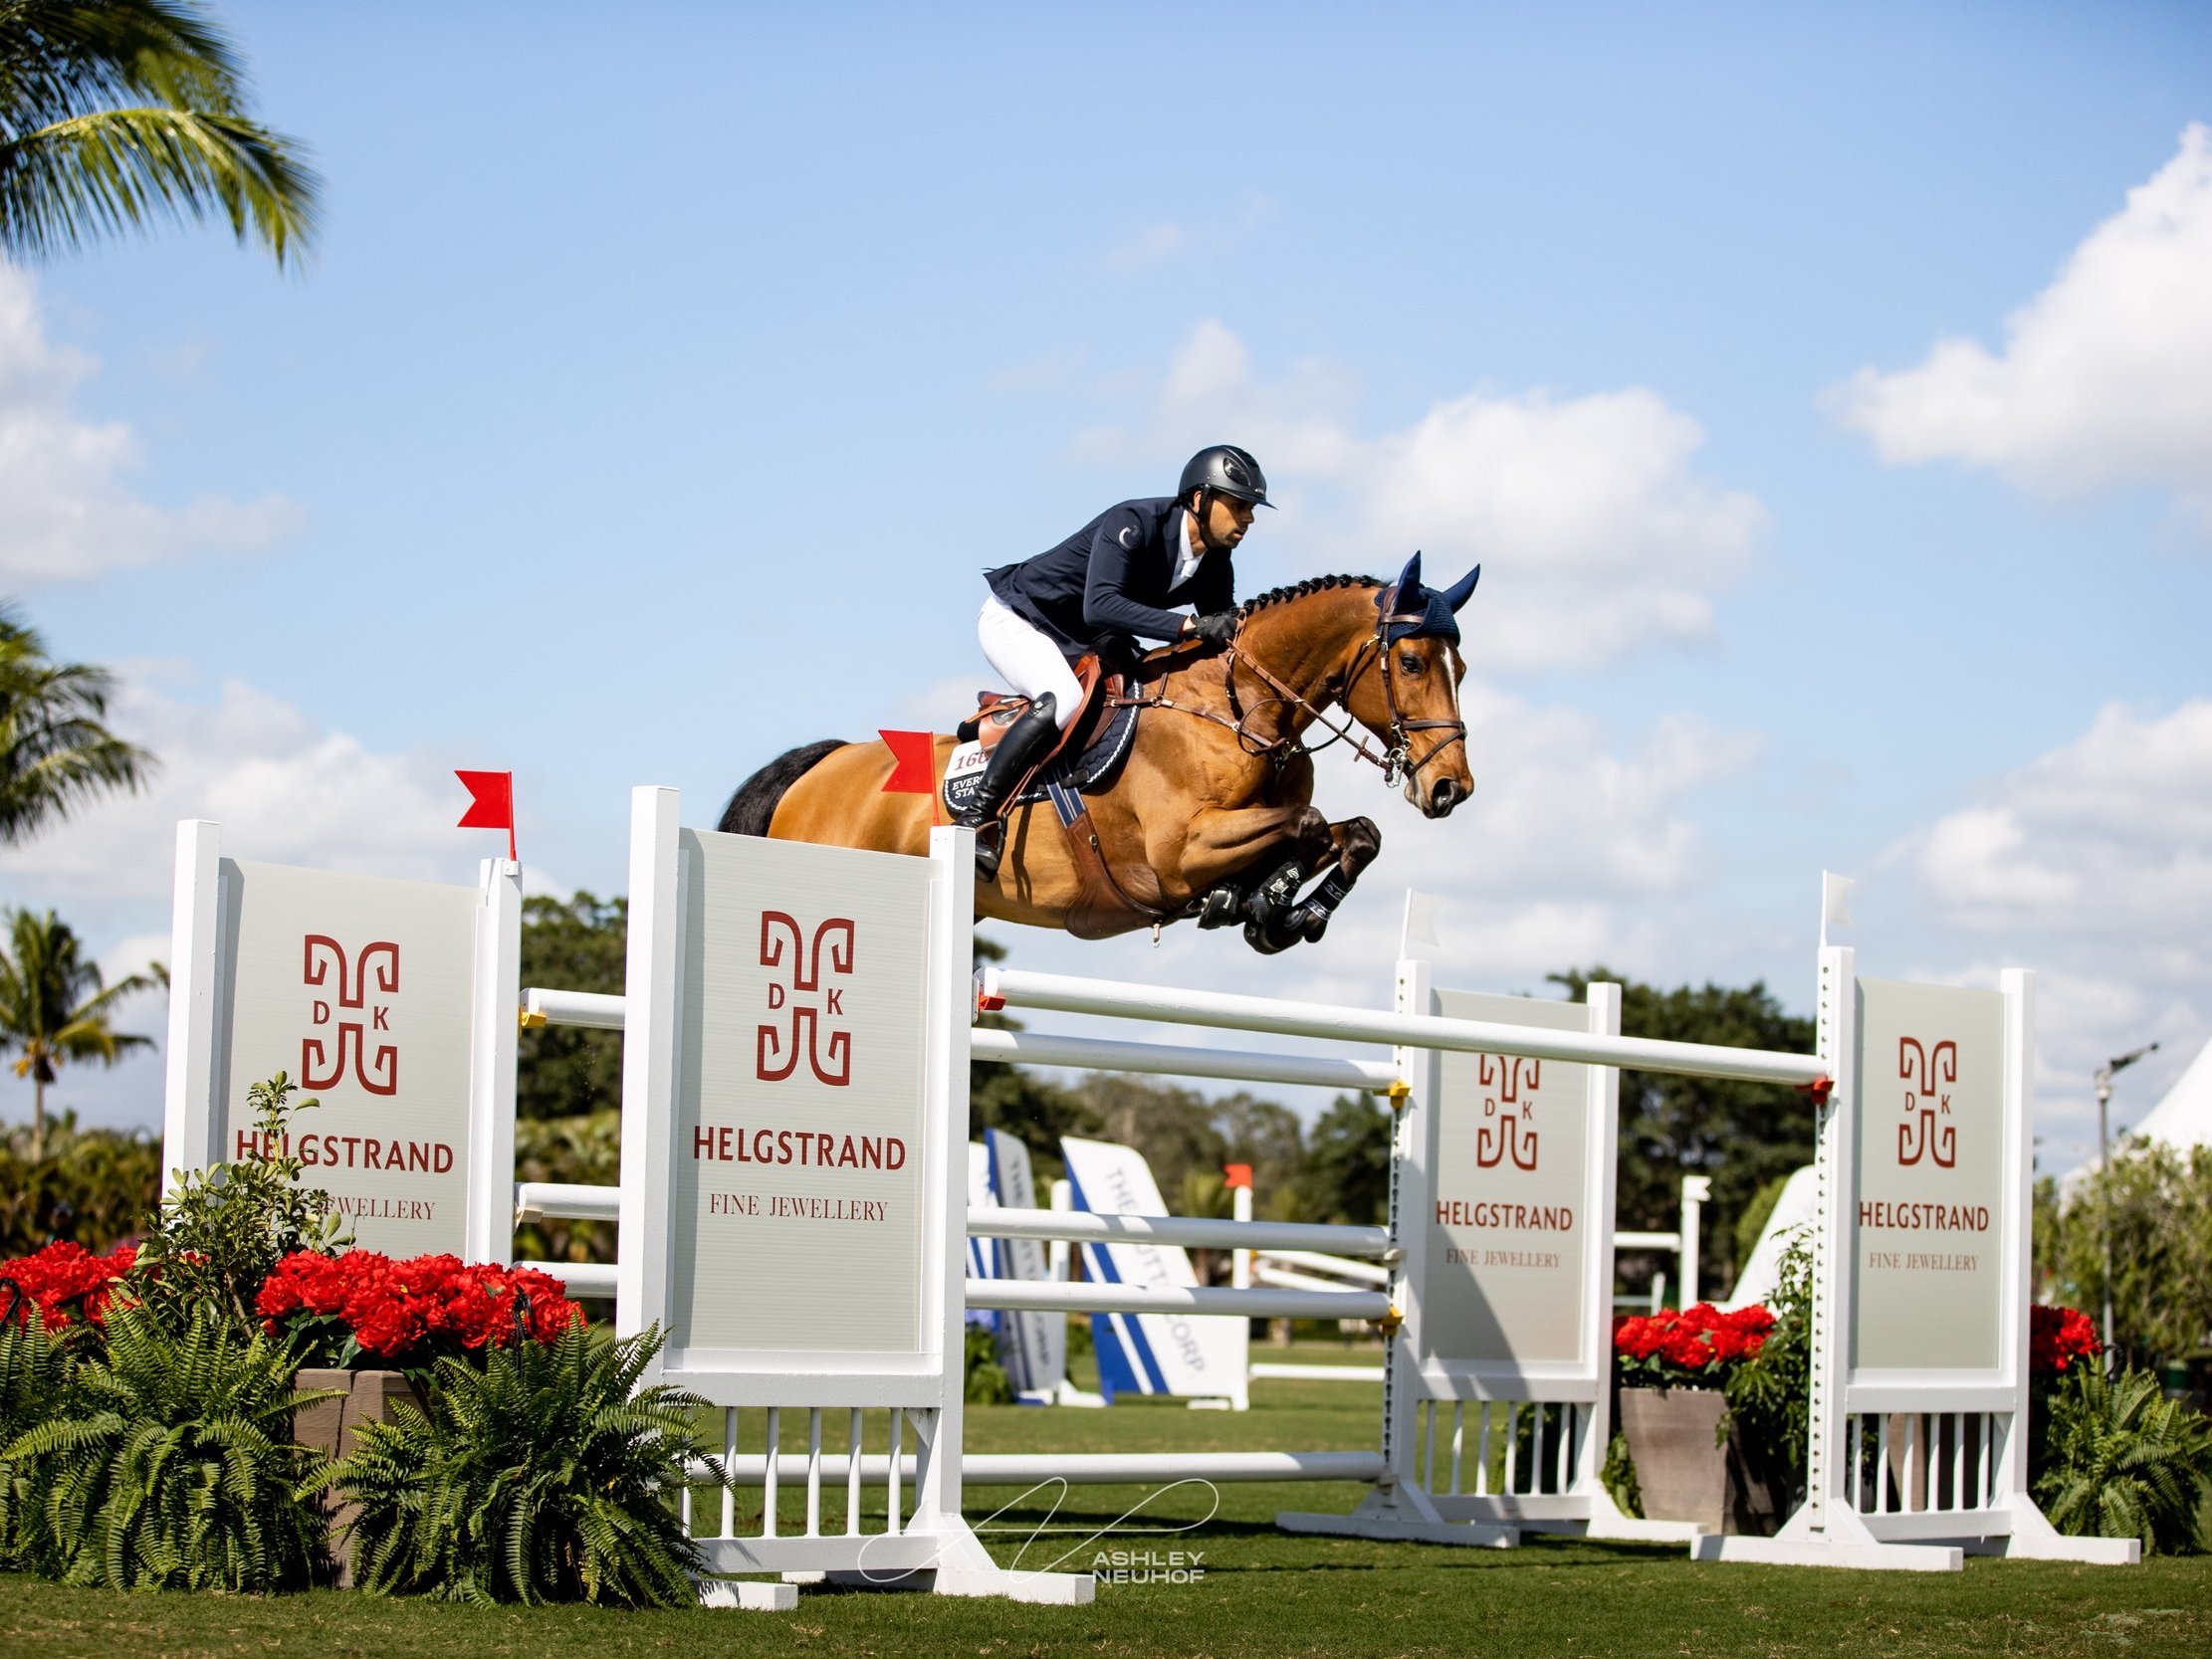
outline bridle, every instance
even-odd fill
[[[1229,728],[1246,754],[1268,758],[1278,771],[1296,757],[1319,752],[1340,741],[1349,745],[1357,756],[1380,767],[1387,788],[1413,778],[1450,746],[1466,743],[1465,720],[1408,720],[1401,709],[1391,659],[1390,629],[1403,624],[1418,628],[1428,620],[1423,612],[1398,612],[1395,607],[1399,589],[1395,583],[1380,596],[1376,628],[1358,650],[1331,700],[1345,709],[1343,724],[1330,723],[1321,707],[1290,688],[1232,638],[1227,645],[1224,684],[1233,720],[1158,697],[1127,701],[1198,715]],[[1312,747],[1294,736],[1261,737],[1248,728],[1254,711],[1244,710],[1237,695],[1235,668],[1240,664],[1276,695],[1266,702],[1299,708],[1332,736]],[[1389,716],[1390,746],[1379,751],[1361,731],[1350,710],[1350,698],[1362,674],[1379,667]],[[1411,734],[1431,730],[1448,730],[1417,760],[1411,754]]]

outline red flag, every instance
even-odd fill
[[[516,847],[512,772],[457,770],[455,774],[471,794],[473,800],[456,827],[505,829],[509,834],[510,862],[518,862]]]
[[[1230,1189],[1253,1187],[1253,1166],[1247,1163],[1232,1163],[1224,1166],[1225,1184]]]
[[[879,729],[879,735],[893,756],[895,764],[892,773],[882,786],[883,792],[904,792],[928,795],[935,791],[935,736],[928,731],[896,731]]]

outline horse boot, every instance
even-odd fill
[[[996,880],[1003,851],[1005,826],[1002,814],[1009,797],[1058,739],[1056,697],[1048,692],[1033,699],[1029,708],[998,740],[966,808],[957,815],[954,822],[977,829],[976,861],[979,881],[988,884]]]
[[[1298,904],[1298,892],[1304,880],[1303,864],[1294,858],[1285,862],[1248,893],[1243,912],[1247,919],[1242,934],[1250,947],[1263,954],[1277,953],[1304,939],[1303,907]]]

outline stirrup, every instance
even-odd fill
[[[989,886],[996,881],[1004,849],[1005,822],[1002,817],[995,817],[988,823],[976,826],[976,866],[978,883]]]

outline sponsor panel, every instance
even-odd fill
[[[680,949],[681,1040],[677,1054],[669,1302],[673,1349],[914,1351],[920,1348],[925,1009],[929,865],[922,861],[686,830],[679,841],[688,866]]]
[[[225,861],[221,1027],[228,1030],[215,1083],[216,1148],[227,1159],[255,1149],[259,1136],[246,1105],[246,1089],[282,1070],[320,1105],[293,1118],[289,1147],[305,1164],[304,1181],[330,1190],[360,1246],[399,1256],[464,1250],[477,892],[465,887],[339,875],[249,862]]]
[[[1589,1186],[1589,1068],[1575,1063],[1449,1052],[1438,1057],[1439,1091],[1430,1152],[1435,1185],[1422,1300],[1434,1353],[1445,1362],[1479,1364],[1587,1362],[1584,1310],[1589,1219],[1583,1212]],[[1589,1012],[1583,1005],[1438,989],[1436,1011],[1446,1017],[1580,1031],[1588,1028]]]
[[[2003,1258],[2005,1193],[2004,1011],[2002,993],[1862,978],[1859,985],[1861,1111],[1857,1153],[1856,1240],[1852,1363],[1859,1369],[2002,1370],[2002,1311],[2007,1279]]]

